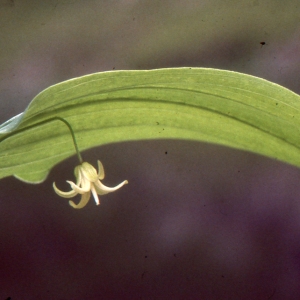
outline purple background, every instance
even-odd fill
[[[261,156],[214,145],[186,141],[162,140],[119,143],[92,149],[83,153],[84,159],[96,166],[97,158],[103,162],[106,173],[105,185],[113,186],[126,179],[130,182],[117,192],[101,197],[101,206],[97,207],[92,200],[83,210],[73,210],[65,199],[59,198],[51,188],[54,180],[61,189],[70,189],[65,180],[74,180],[73,171],[77,163],[75,156],[54,167],[46,181],[38,185],[29,185],[11,177],[0,180],[0,300],[41,299],[300,299],[300,169]],[[212,67],[240,71],[274,81],[300,93],[300,27],[299,23],[300,7],[298,1],[160,1],[36,1],[0,0],[0,123],[22,111],[37,93],[52,84],[74,77],[99,71],[118,69],[145,69],[182,66]]]

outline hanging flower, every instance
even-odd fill
[[[102,164],[98,159],[98,174],[94,167],[85,161],[75,168],[74,172],[77,180],[76,184],[71,181],[66,181],[71,185],[72,190],[68,192],[64,192],[58,189],[54,182],[53,185],[54,191],[60,196],[66,198],[72,198],[78,194],[82,194],[80,202],[76,204],[70,199],[69,203],[72,207],[77,209],[82,208],[88,203],[92,192],[95,201],[98,206],[100,203],[98,195],[103,195],[115,191],[123,186],[129,182],[126,180],[116,186],[111,188],[106,186],[102,184],[100,180],[104,179],[104,169]]]

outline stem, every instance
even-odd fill
[[[75,147],[76,153],[78,157],[80,164],[83,162],[82,157],[78,148],[74,132],[69,122],[68,122],[64,119],[60,117],[54,117],[43,121],[39,122],[27,127],[20,129],[8,134],[4,137],[1,139],[0,137],[0,142],[14,135],[15,134],[19,133],[28,129],[34,128],[34,127],[48,123],[48,122],[57,121],[57,120],[63,122],[69,128],[73,141],[73,143]]]
[[[59,120],[65,123],[68,127],[71,133],[73,141],[75,148],[80,164],[83,162],[82,157],[79,151],[75,136],[74,132],[70,124],[64,119],[60,117],[53,117],[56,118],[58,120]]]

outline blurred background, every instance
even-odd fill
[[[156,140],[113,144],[85,151],[83,158],[96,166],[97,159],[101,159],[107,174],[103,184],[113,186],[127,178],[130,183],[117,192],[101,197],[101,206],[96,206],[92,200],[83,210],[75,210],[53,192],[52,185],[54,180],[61,189],[70,189],[65,180],[74,180],[73,171],[78,159],[74,156],[55,167],[45,182],[38,185],[29,185],[12,177],[0,180],[0,300],[39,299],[247,299],[300,299],[300,172],[297,168],[254,154],[209,144],[176,140]],[[188,66],[227,69],[265,78],[300,93],[300,4],[298,0],[283,1],[279,0],[167,0],[161,1],[139,0],[26,0],[0,0],[0,123],[23,111],[36,94],[49,86],[71,78],[95,72],[128,69],[147,69]]]

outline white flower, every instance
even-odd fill
[[[94,167],[88,163],[84,162],[80,165],[76,167],[74,171],[77,182],[76,184],[71,181],[66,181],[71,185],[72,190],[68,192],[64,192],[58,189],[54,182],[53,185],[54,191],[60,196],[66,198],[72,198],[78,194],[82,195],[79,203],[77,204],[70,200],[69,203],[72,207],[77,209],[82,208],[88,203],[92,192],[95,201],[98,206],[100,203],[98,195],[103,195],[114,191],[122,187],[123,185],[129,182],[126,180],[112,188],[106,186],[102,184],[100,180],[104,179],[104,169],[102,164],[98,159],[98,174]]]

